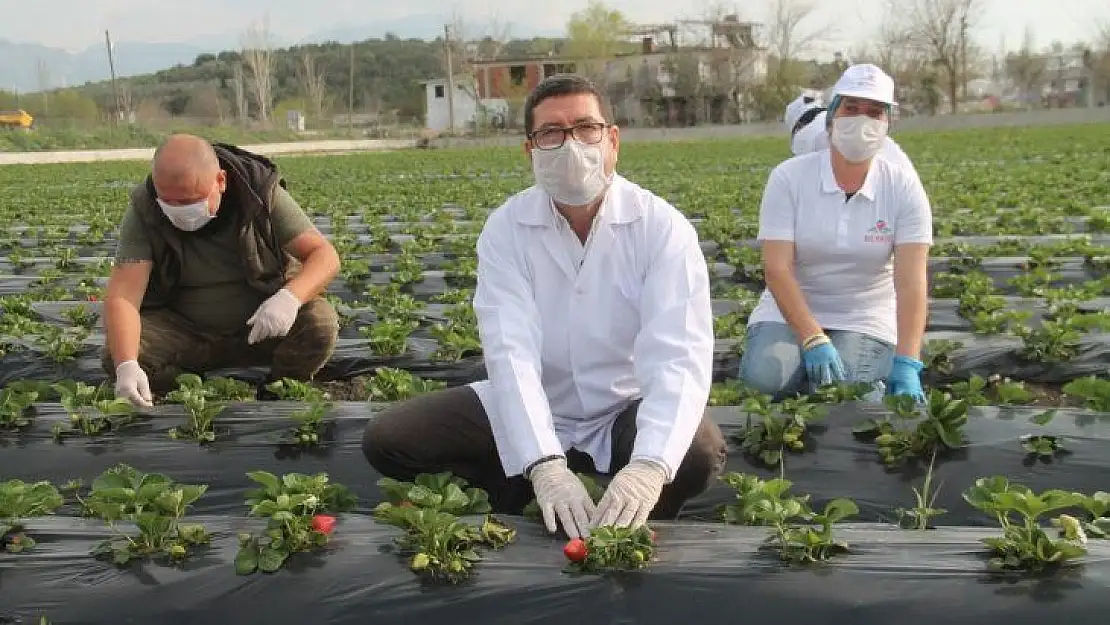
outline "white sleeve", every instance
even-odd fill
[[[765,187],[761,202],[757,240],[762,241],[767,240],[794,241],[795,229],[795,209],[792,191],[789,186],[787,177],[782,171],[782,165],[778,165],[771,173]]]
[[[894,224],[894,245],[925,243],[930,246],[933,242],[933,223],[930,203],[922,183],[914,170],[899,166],[893,166],[891,174],[898,191],[897,195],[896,220]]]
[[[506,475],[510,477],[521,474],[527,466],[544,457],[564,453],[555,432],[549,403],[541,382],[541,357],[542,333],[539,323],[539,315],[531,285],[519,261],[508,215],[498,210],[488,219],[477,241],[477,282],[473,301],[487,374],[498,402],[495,410],[487,410],[496,446]]]
[[[889,137],[887,137],[882,148],[883,154],[887,160],[900,167],[907,168],[916,175],[916,170],[911,160],[899,144]]]
[[[637,431],[632,457],[657,461],[667,469],[668,481],[673,479],[689,448],[705,412],[712,382],[714,337],[708,269],[694,227],[675,211],[667,230],[653,242],[652,259],[640,298],[640,316],[641,330],[634,343],[633,362],[643,397],[636,416]]]

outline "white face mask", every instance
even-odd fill
[[[186,231],[194,231],[200,229],[212,220],[215,216],[209,214],[209,207],[207,199],[188,205],[171,205],[158,198],[157,201],[164,214],[176,228]]]
[[[832,145],[850,162],[864,162],[875,156],[880,150],[887,135],[888,127],[887,121],[861,115],[849,117],[834,118],[830,137]]]
[[[605,151],[603,147],[604,142],[594,145],[586,145],[569,137],[562,146],[556,149],[544,150],[535,149],[531,152],[533,164],[533,171],[537,184],[547,192],[556,202],[569,206],[585,206],[600,196],[609,185],[610,179],[605,173]]]

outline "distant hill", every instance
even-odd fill
[[[7,90],[15,89],[24,93],[41,90],[39,71],[40,64],[46,71],[45,86],[53,88],[78,86],[90,81],[107,79],[110,75],[105,45],[93,46],[77,53],[36,44],[18,43],[0,39],[0,88]],[[190,63],[197,55],[212,49],[198,44],[148,43],[121,42],[114,44],[118,72],[122,75],[146,74],[182,63]]]
[[[147,65],[164,65],[172,61],[177,65],[128,77],[121,81],[120,89],[129,96],[132,108],[142,120],[162,116],[228,120],[234,117],[236,97],[235,82],[236,68],[242,65],[241,54],[234,49],[212,54],[182,46],[160,48],[163,60],[146,59]],[[397,121],[419,120],[423,118],[425,97],[420,82],[442,76],[444,59],[442,41],[388,37],[357,42],[354,82],[354,104],[358,111],[396,112]],[[311,53],[317,70],[323,77],[324,118],[346,111],[349,94],[350,45],[333,42],[299,45],[275,49],[272,88],[275,116],[280,116],[282,104],[308,111],[298,73],[305,53]],[[114,108],[110,81],[99,80],[70,88],[53,96],[51,108],[41,111],[39,97],[29,97],[19,105],[43,120],[80,118],[87,120]],[[502,54],[526,54],[536,46],[550,48],[554,40],[512,40],[501,49]],[[257,112],[247,86],[248,113]],[[117,51],[119,55],[135,53],[121,45]],[[194,54],[184,61],[173,55]],[[95,50],[84,53],[95,59]]]

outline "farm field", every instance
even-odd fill
[[[474,243],[487,212],[531,183],[531,169],[520,149],[452,150],[277,159],[295,196],[339,249],[344,268],[329,292],[343,319],[340,344],[317,385],[285,384],[270,389],[279,401],[256,400],[259,371],[226,371],[207,380],[181,379],[181,388],[141,415],[112,399],[100,368],[100,301],[128,189],[147,173],[144,162],[0,167],[0,337],[0,545],[0,621],[69,623],[134,622],[364,622],[370,613],[393,622],[449,617],[456,622],[528,622],[573,603],[590,622],[666,623],[774,603],[765,616],[883,621],[895,599],[913,621],[1033,623],[1064,615],[1078,623],[1101,622],[1110,569],[1110,244],[1110,124],[895,135],[917,167],[933,205],[937,241],[930,264],[931,298],[926,355],[927,406],[861,402],[867,389],[843,387],[776,404],[743,388],[735,380],[746,320],[762,288],[756,233],[760,197],[769,169],[788,156],[786,139],[629,144],[622,149],[620,173],[668,199],[694,220],[713,273],[718,347],[712,414],[733,442],[725,478],[688,505],[680,522],[655,524],[656,544],[632,533],[594,539],[595,568],[649,568],[634,583],[564,576],[560,545],[528,517],[485,518],[485,496],[426,476],[419,487],[379,481],[359,451],[363,428],[382,404],[484,376],[470,299],[475,278]],[[713,593],[705,609],[677,599],[684,591]],[[467,583],[433,590],[418,582],[410,568],[423,577]],[[101,559],[91,551],[113,536]],[[307,476],[329,475],[331,487]],[[818,573],[800,564],[820,560]]]

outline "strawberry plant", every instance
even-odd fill
[[[198,375],[190,373],[185,373],[176,377],[177,388],[166,394],[165,401],[172,403],[184,403],[187,398],[198,396],[217,401],[224,401],[241,402],[255,400],[255,391],[251,385],[243,381],[224,377],[214,377],[203,379]]]
[[[30,425],[31,421],[29,412],[34,403],[38,399],[39,393],[34,390],[23,390],[10,386],[0,390],[0,432],[20,430]]]
[[[796,496],[788,494],[793,482],[782,478],[765,480],[754,475],[732,472],[721,476],[720,480],[736,491],[736,502],[722,506],[721,515],[725,523],[749,526],[767,525],[770,521],[765,511],[771,508],[792,511],[796,515],[808,510],[809,495]]]
[[[186,414],[186,421],[184,425],[169,429],[169,436],[173,439],[188,439],[203,444],[215,442],[217,436],[215,426],[216,417],[226,408],[225,404],[210,401],[204,389],[182,391],[181,401]]]
[[[736,437],[744,453],[759,460],[769,467],[782,466],[786,452],[802,452],[805,448],[804,438],[807,434],[808,424],[823,417],[823,408],[819,405],[810,403],[805,397],[786,399],[778,403],[772,403],[769,396],[762,395],[745,399],[742,409],[748,414],[746,424]]]
[[[75,326],[88,330],[92,330],[99,318],[99,314],[82,304],[67,308],[62,311],[61,315]]]
[[[737,501],[724,507],[722,511],[725,522],[753,526],[769,526],[772,530],[766,541],[787,562],[798,564],[824,561],[833,555],[848,551],[848,545],[833,536],[833,525],[859,512],[857,505],[849,499],[835,499],[829,502],[821,513],[816,513],[809,507],[809,496],[788,494],[793,483],[784,479],[763,480],[758,477],[731,472],[720,478],[737,491]]]
[[[911,487],[916,504],[913,508],[896,508],[895,514],[901,527],[921,531],[929,529],[932,518],[947,513],[946,509],[934,507],[937,494],[939,489],[934,489],[932,483],[936,457],[936,449],[934,449],[931,456],[929,466],[920,489],[915,486]]]
[[[1039,571],[1058,566],[1086,555],[1085,538],[1076,534],[1054,539],[1049,537],[1039,520],[1048,514],[1083,505],[1088,500],[1084,495],[1058,490],[1049,490],[1038,494],[1026,487],[1010,483],[1006,477],[996,476],[988,478],[981,478],[963,494],[963,499],[976,508],[995,517],[1003,530],[1003,536],[983,539],[992,554],[988,567],[997,570]],[[1056,522],[1060,524],[1067,522],[1057,515]]]
[[[1021,437],[1022,448],[1029,454],[1031,460],[1040,459],[1048,462],[1058,455],[1068,453],[1061,438],[1053,435],[1034,434],[1028,434]],[[1048,425],[1056,415],[1056,410],[1047,410],[1030,418],[1030,422],[1040,426]]]
[[[460,516],[489,513],[491,509],[487,493],[481,489],[468,487],[466,480],[454,476],[448,472],[434,474],[420,474],[411,482],[403,482],[390,478],[382,478],[377,483],[385,500],[375,510],[375,514],[386,513],[394,508],[414,506],[433,509]]]
[[[386,500],[374,508],[374,517],[380,522],[402,529],[405,533],[395,541],[401,555],[409,558],[409,567],[415,573],[433,580],[459,583],[468,577],[473,566],[482,559],[477,550],[481,546],[499,550],[515,539],[515,531],[488,514],[490,507],[487,493],[480,489],[467,487],[467,482],[448,473],[418,475],[412,483],[383,478],[378,483]],[[464,521],[461,516],[484,515],[478,525]]]
[[[972,375],[968,380],[954,383],[947,387],[948,392],[956,399],[966,400],[970,406],[985,406],[993,403],[1006,406],[1013,405],[1023,405],[1031,403],[1036,399],[1037,395],[1028,389],[1023,382],[1017,381],[995,374],[986,379],[978,375]]]
[[[382,320],[367,326],[360,327],[359,332],[368,342],[373,353],[378,356],[391,357],[401,356],[406,352],[409,337],[419,324],[416,320]]]
[[[330,395],[306,382],[289,378],[284,378],[267,384],[266,389],[277,396],[279,400],[303,402],[324,401],[330,401]]]
[[[26,534],[24,520],[51,514],[63,504],[63,498],[55,487],[47,481],[28,483],[18,480],[10,480],[5,482],[0,482],[0,550],[12,553],[19,553],[33,548],[36,544],[33,538]]]
[[[922,359],[926,370],[936,372],[943,375],[949,375],[953,372],[955,364],[952,360],[952,355],[958,350],[963,348],[963,342],[940,339],[927,341],[922,349]]]
[[[829,404],[837,404],[848,402],[864,400],[868,395],[874,391],[874,384],[867,382],[843,382],[820,386],[808,396],[809,400],[816,403]]]
[[[353,511],[358,501],[345,486],[330,483],[326,473],[312,476],[296,473],[285,474],[280,478],[265,471],[254,471],[246,475],[261,486],[248,492],[246,502],[250,509],[250,516],[265,518],[268,522],[262,534],[239,533],[239,548],[234,562],[237,574],[248,575],[257,571],[273,573],[280,569],[293,554],[314,552],[327,546],[335,526],[334,514]]]
[[[68,423],[57,423],[52,426],[52,432],[55,440],[60,441],[67,435],[74,433],[80,433],[88,437],[96,437],[115,431],[131,422],[136,411],[132,403],[124,398],[110,398],[111,390],[105,385],[94,387],[81,382],[67,382],[52,385],[53,390],[58,393],[62,405],[69,417]]]
[[[106,558],[120,566],[149,557],[160,557],[172,562],[181,562],[211,539],[204,525],[182,523],[189,507],[207,491],[207,485],[178,484],[164,474],[143,472],[122,463],[109,469],[93,480],[90,492],[82,496],[79,482],[75,484],[77,502],[86,513],[105,521],[114,536],[93,547],[92,554],[99,558]],[[137,530],[137,534],[126,531],[128,527]]]
[[[1110,539],[1110,493],[1100,491],[1082,499],[1078,504],[1086,514],[1086,518],[1080,522],[1086,536],[1101,539]]]
[[[1110,412],[1110,379],[1101,379],[1094,376],[1090,376],[1071,381],[1062,387],[1062,391],[1067,395],[1083,399],[1086,407],[1099,412]]]
[[[323,429],[326,424],[324,419],[332,404],[321,394],[311,398],[306,404],[290,413],[290,417],[297,425],[281,439],[282,444],[306,448],[318,446],[321,437],[324,433]]]
[[[595,527],[585,539],[571,539],[564,548],[564,555],[568,561],[566,571],[580,573],[598,573],[644,569],[653,559],[655,551],[655,533],[647,525],[636,528],[608,526]]]
[[[935,453],[961,448],[965,441],[964,427],[967,422],[969,408],[967,400],[952,398],[949,394],[933,389],[928,395],[923,415],[919,414],[915,400],[908,396],[887,396],[884,401],[893,414],[894,418],[871,419],[857,426],[852,430],[859,436],[873,439],[878,448],[880,457],[885,464],[893,467],[904,463],[912,458],[923,459]]]
[[[370,401],[387,402],[401,401],[422,394],[436,391],[446,387],[446,383],[439,381],[422,379],[406,370],[380,366],[366,383]]]

